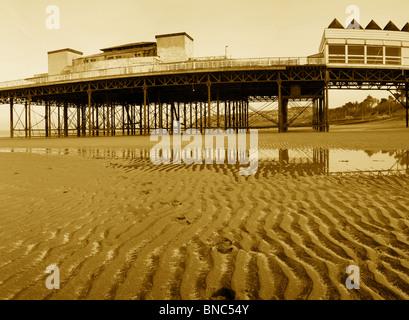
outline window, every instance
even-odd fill
[[[370,64],[383,64],[383,47],[381,46],[368,46],[367,49],[367,63]]]
[[[345,55],[345,46],[343,45],[330,45],[329,48],[329,54],[332,55]]]
[[[399,47],[386,47],[386,55],[385,60],[386,64],[391,65],[400,65],[401,63],[401,48]]]
[[[364,59],[365,51],[364,46],[355,45],[351,45],[349,46],[348,47],[348,63],[351,64],[364,64],[365,62],[365,57]]]
[[[330,44],[328,54],[329,52],[329,63],[345,63],[345,45],[331,45]]]

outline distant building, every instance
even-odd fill
[[[71,49],[64,49],[48,52],[48,75],[54,75],[105,69],[132,66],[151,65],[155,63],[177,62],[189,60],[193,54],[193,38],[186,33],[175,33],[171,34],[156,35],[157,42],[139,42],[101,49],[102,53],[87,56],[83,56],[82,52]]]
[[[409,24],[405,25],[401,31],[392,21],[383,29],[378,26],[373,19],[364,30],[356,21],[352,21],[348,28],[345,28],[335,19],[324,32],[319,51],[325,58],[326,64],[330,66],[360,66],[375,65],[391,67],[396,67],[409,66]]]

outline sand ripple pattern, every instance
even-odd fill
[[[344,177],[277,173],[262,167],[256,176],[242,177],[238,175],[238,168],[226,166],[155,166],[143,160],[96,160],[73,157],[66,158],[16,154],[4,156],[9,169],[0,169],[4,178],[0,183],[0,299],[409,299],[409,202],[408,197],[409,177],[405,175],[354,176]],[[46,267],[52,264],[59,266],[61,274],[61,290],[49,290],[45,288]],[[361,274],[361,290],[347,290],[345,269],[350,265],[359,266]],[[39,168],[35,173],[20,164],[28,159]]]

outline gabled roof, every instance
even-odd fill
[[[334,19],[328,27],[330,29],[345,29],[343,25],[336,19]]]
[[[401,31],[409,32],[409,23],[406,23],[404,27],[403,27]]]
[[[372,19],[365,29],[370,30],[382,30],[380,26],[373,20]]]
[[[354,18],[348,26],[347,29],[363,29],[363,28]]]
[[[400,29],[391,21],[385,26],[384,30],[395,31],[400,31]]]

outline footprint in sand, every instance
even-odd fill
[[[223,254],[227,254],[232,252],[234,248],[234,246],[231,240],[227,238],[223,237],[216,243],[214,247],[215,247],[217,251]]]
[[[179,216],[175,218],[177,219],[177,220],[181,222],[186,222],[189,226],[191,223],[186,217],[182,216]]]

